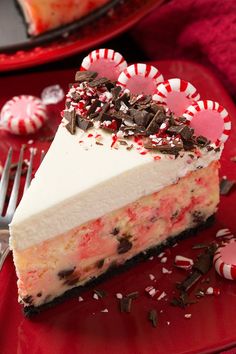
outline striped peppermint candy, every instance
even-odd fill
[[[19,135],[24,135],[34,133],[39,129],[40,129],[47,119],[46,107],[39,98],[33,96],[27,95],[22,95],[18,96],[15,96],[10,100],[6,102],[1,111],[1,121],[2,128],[14,134]]]
[[[214,256],[214,264],[215,268],[218,273],[218,274],[227,279],[234,280],[236,280],[236,241],[234,240],[233,240],[228,243],[218,248]]]
[[[121,54],[111,49],[97,49],[88,54],[83,60],[81,66],[80,71],[84,71],[88,70],[97,72],[99,77],[106,77],[111,80],[115,81],[123,70],[127,67],[127,63]]]
[[[157,87],[157,89],[153,96],[153,100],[165,105],[169,108],[171,112],[175,113],[177,116],[181,116],[185,111],[187,107],[195,101],[199,100],[200,96],[195,87],[190,83],[179,78],[173,78],[160,83]]]
[[[134,94],[144,94],[148,95],[152,94],[156,91],[156,87],[158,83],[162,82],[164,80],[162,75],[157,68],[151,65],[141,63],[137,63],[129,66],[122,72],[118,78],[117,85],[125,89],[126,88],[130,90]]]
[[[191,127],[194,128],[195,136],[204,136],[214,143],[218,146],[223,143],[225,143],[229,136],[231,129],[231,121],[227,110],[218,103],[210,100],[201,100],[188,107],[183,115],[189,122]]]

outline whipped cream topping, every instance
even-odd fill
[[[155,151],[145,149],[140,141],[134,137],[124,143],[122,137],[109,133],[104,130],[95,127],[86,131],[77,128],[75,135],[71,135],[62,123],[59,127],[56,136],[35,177],[17,209],[10,227],[11,233],[10,245],[16,249],[22,250],[64,233],[86,222],[100,217],[105,214],[118,209],[146,195],[159,191],[163,188],[177,182],[180,178],[197,169],[208,166],[211,162],[220,158],[222,149],[196,148],[192,151],[180,151],[178,156],[159,153]]]

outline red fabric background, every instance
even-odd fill
[[[234,97],[236,99],[236,0],[173,0],[168,1],[139,23],[132,31],[132,35],[137,43],[150,59],[191,59],[211,67]]]

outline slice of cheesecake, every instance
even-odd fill
[[[132,95],[128,92],[123,92],[109,80],[95,78],[96,74],[89,72],[83,72],[76,75],[78,82],[72,86],[68,94],[62,122],[58,129],[55,138],[32,183],[18,207],[10,227],[11,235],[10,241],[18,278],[19,301],[24,305],[26,311],[31,311],[49,303],[76,287],[83,286],[105,273],[113,267],[119,267],[143,252],[147,252],[180,236],[203,224],[216,212],[219,201],[219,180],[218,173],[221,148],[217,148],[203,137],[196,137],[183,117],[175,117],[166,109],[156,104],[149,95]]]
[[[17,0],[21,8],[28,26],[28,31],[30,35],[35,36],[59,27],[77,20],[109,2],[111,0],[72,0],[68,1],[52,0]]]

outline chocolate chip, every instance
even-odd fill
[[[150,322],[151,320],[152,326],[156,328],[157,326],[157,311],[154,309],[150,310],[148,313],[148,318]]]
[[[225,195],[229,194],[229,193],[236,183],[236,181],[232,180],[228,180],[225,176],[225,178],[222,178],[220,182],[220,193],[221,195]]]
[[[90,81],[96,78],[98,74],[96,72],[88,71],[77,71],[75,77],[75,81],[79,82]]]
[[[149,113],[146,111],[141,111],[133,108],[129,110],[129,113],[131,117],[132,117],[134,121],[137,125],[147,127],[151,120],[154,116],[153,114]]]
[[[121,230],[117,227],[113,228],[113,230],[111,232],[112,235],[118,235],[120,231]]]
[[[33,297],[30,295],[28,295],[22,298],[23,302],[24,302],[30,305],[30,303],[31,305],[33,301]]]
[[[205,218],[201,211],[197,210],[196,209],[193,213],[192,211],[192,219],[194,223],[201,223],[203,222]]]
[[[126,238],[121,238],[119,241],[119,243],[117,249],[118,254],[123,254],[129,251],[132,247],[132,243]]]
[[[70,279],[67,279],[63,284],[65,285],[72,286],[76,284],[79,280],[79,276],[76,276]]]
[[[104,263],[104,261],[106,260],[103,259],[99,260],[96,264],[97,268],[99,269],[103,267]]]
[[[196,139],[197,146],[198,144],[200,147],[204,147],[208,145],[209,143],[209,141],[206,137],[202,136],[198,136]]]
[[[156,119],[156,116],[154,116],[150,123],[148,125],[146,129],[147,134],[150,135],[157,133],[159,130],[159,125]]]
[[[37,293],[37,297],[41,297],[42,296],[42,292],[38,292],[40,293]]]
[[[189,275],[186,279],[179,284],[178,283],[177,288],[182,290],[184,291],[188,291],[194,285],[198,282],[202,275],[199,271],[194,271],[193,273]]]
[[[75,267],[74,268],[66,269],[58,272],[58,274],[57,274],[60,280],[63,279],[64,279],[70,276],[74,273]]]

